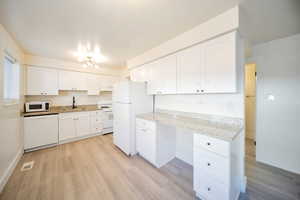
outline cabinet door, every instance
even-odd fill
[[[192,93],[201,93],[202,88],[203,74],[203,46],[204,45],[200,44],[182,51],[177,54],[177,93],[181,93],[185,94]]]
[[[59,74],[59,89],[62,90],[87,90],[86,78],[86,74],[85,73],[66,71],[60,71]]]
[[[27,70],[27,90],[26,94],[29,95],[58,95],[58,71],[54,69],[41,68],[37,67],[28,67]]]
[[[148,73],[150,77],[147,90],[148,94],[175,94],[177,91],[177,85],[176,81],[177,77],[177,56],[175,55],[171,55],[166,57],[165,57],[149,64],[149,71],[147,71],[147,75]]]
[[[146,82],[147,80],[147,67],[146,69],[147,65],[143,65],[143,66],[138,67],[130,71],[130,76],[132,81],[139,82]]]
[[[90,133],[90,117],[88,112],[81,112],[83,113],[78,113],[74,114],[74,118],[76,126],[76,130],[77,136],[82,136],[91,134]]]
[[[204,43],[203,49],[204,53],[204,78],[203,87],[205,93],[233,93],[237,91],[236,74],[236,32],[228,34]]]
[[[117,77],[109,76],[99,76],[100,78],[101,91],[112,91],[113,87],[113,86],[119,79]]]
[[[147,71],[147,76],[148,80],[147,85],[147,93],[148,95],[152,95],[156,94],[159,90],[158,83],[159,83],[157,77],[158,72],[157,65],[157,61],[150,63],[146,65]]]
[[[176,94],[177,90],[177,55],[171,55],[166,57],[159,60],[158,61],[154,75],[156,76],[155,81],[156,79],[157,85],[156,83],[158,89],[157,94]]]
[[[49,116],[44,116],[28,117],[24,118],[24,149],[28,149],[37,147],[45,145],[53,144],[58,142],[58,119],[57,115],[47,115]]]
[[[86,76],[87,86],[88,91],[88,95],[99,95],[100,89],[101,85],[100,87],[100,80],[99,76],[91,74],[87,74]]]
[[[141,130],[141,129],[136,131],[136,143],[137,151],[138,151],[140,155],[153,164],[156,165],[156,136],[155,132],[147,129]]]
[[[75,138],[77,136],[76,132],[75,123],[73,118],[73,114],[72,113],[68,113],[66,114],[60,114],[59,117],[59,141],[65,140],[68,139]]]

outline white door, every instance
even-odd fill
[[[29,95],[58,95],[58,71],[54,69],[41,68],[37,67],[28,67],[27,70],[27,90],[26,94]]]
[[[204,62],[204,78],[203,87],[205,93],[233,93],[237,91],[236,74],[236,32],[234,32],[217,38],[207,42],[203,44],[204,58],[203,56]]]
[[[189,93],[193,94],[194,93],[201,93],[202,88],[203,74],[203,46],[204,45],[200,44],[182,51],[177,54],[177,93],[187,94]]]
[[[77,136],[82,136],[91,134],[90,133],[90,119],[89,112],[81,112],[83,113],[78,113],[74,114],[74,118],[76,126],[76,130]]]
[[[131,133],[131,124],[130,119],[131,113],[131,104],[128,104],[114,103],[113,107],[114,117],[113,124],[114,124],[113,128],[113,132],[114,144],[117,146],[124,152],[128,155],[131,153],[130,150],[130,144],[131,138],[133,135],[133,133]]]
[[[60,141],[68,139],[74,138],[78,135],[76,133],[75,120],[73,118],[73,113],[68,113],[64,114],[60,114],[59,117],[59,139]]]

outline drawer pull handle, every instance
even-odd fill
[[[206,189],[209,191],[211,191],[211,188],[209,187]]]
[[[207,163],[207,166],[211,166],[211,164],[209,163]]]
[[[212,144],[209,142],[207,142],[207,145],[210,146]]]

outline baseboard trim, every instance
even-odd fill
[[[241,190],[242,193],[245,193],[246,192],[247,182],[247,178],[245,175],[242,181]]]
[[[12,161],[8,167],[5,171],[3,175],[0,179],[0,193],[2,192],[5,186],[13,172],[16,167],[22,156],[24,151],[23,151],[22,147],[21,149],[19,149],[15,157]]]

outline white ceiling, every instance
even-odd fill
[[[103,66],[113,67],[124,66],[127,59],[134,57],[187,30],[233,7],[242,1],[241,7],[247,23],[247,35],[255,44],[300,32],[300,7],[299,0],[47,0],[0,0],[0,23],[10,32],[26,53],[52,58],[76,61],[73,52],[77,50],[78,43],[88,43],[100,45],[102,52],[111,60]]]

